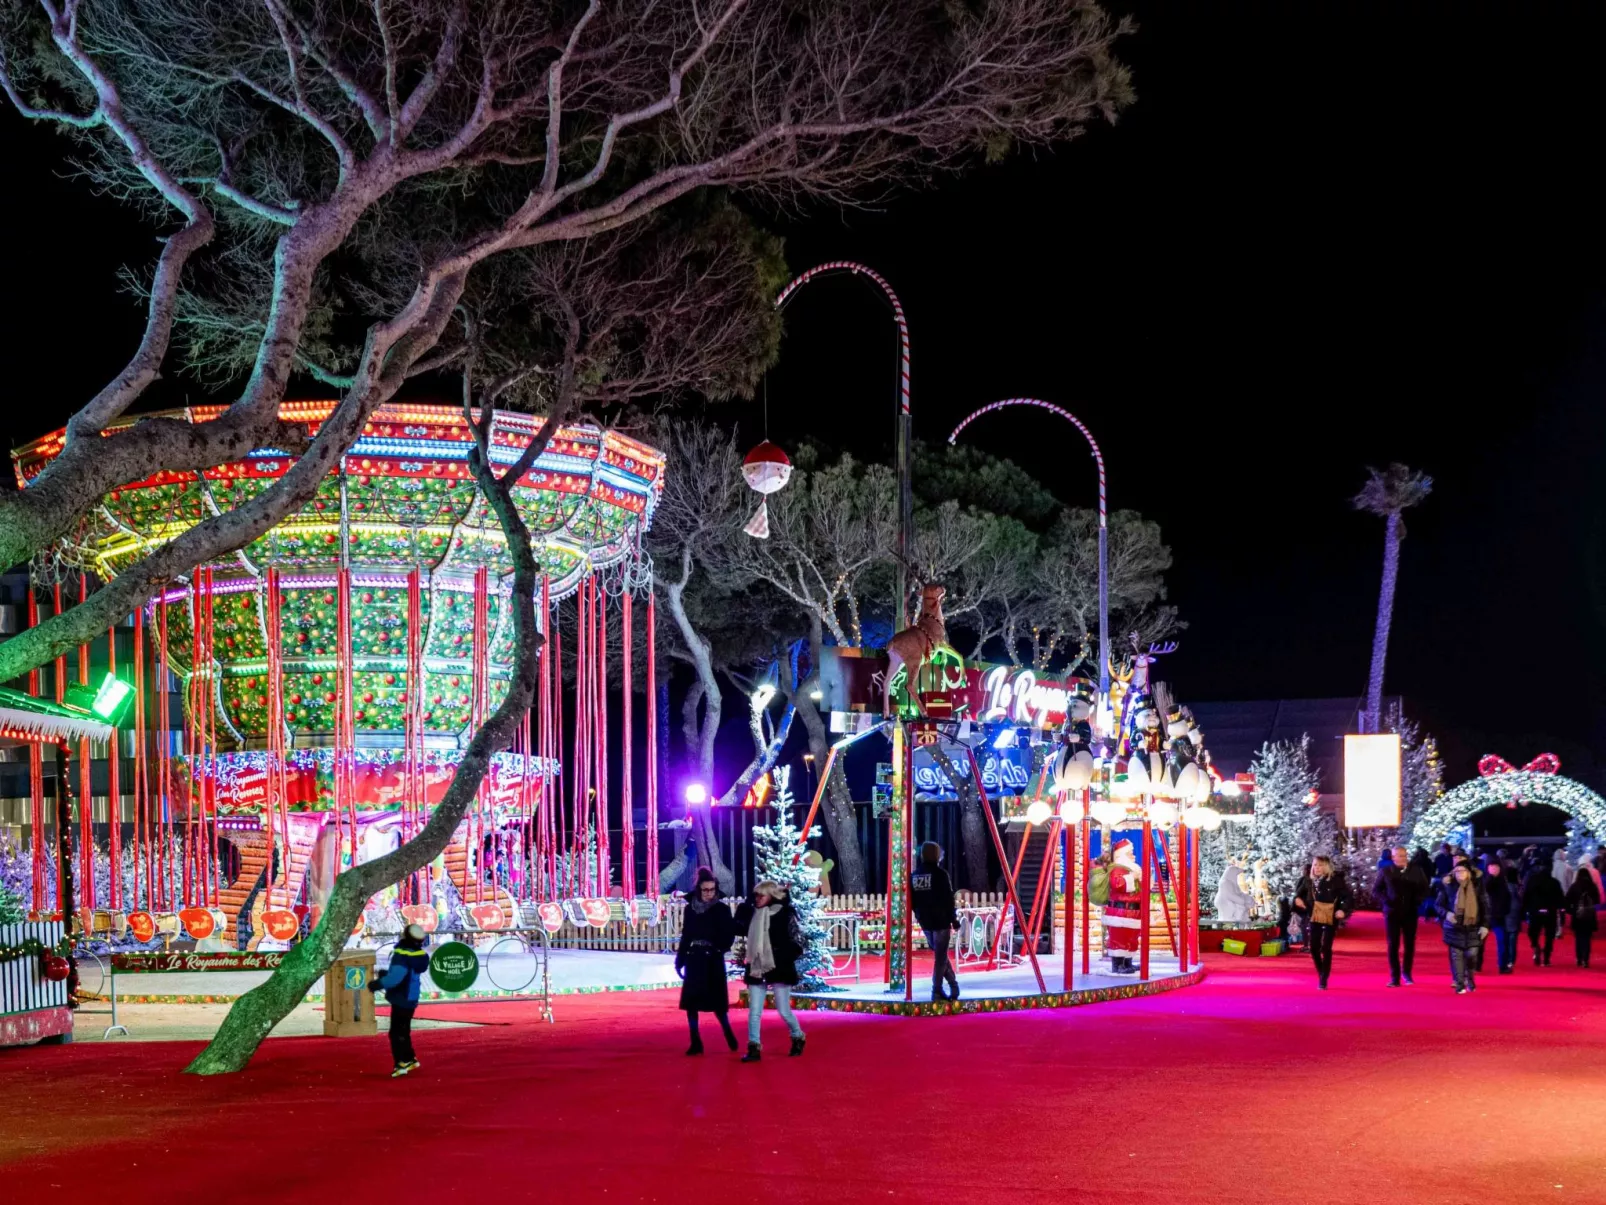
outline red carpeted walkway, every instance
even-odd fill
[[[802,1014],[811,1039],[804,1059],[785,1059],[781,1027],[770,1019],[766,1061],[746,1067],[720,1049],[690,1060],[670,993],[561,997],[551,1028],[496,1005],[498,1026],[420,1033],[421,1073],[392,1082],[383,1038],[270,1040],[246,1074],[204,1081],[177,1075],[194,1045],[118,1044],[0,1051],[0,1200],[188,1203],[403,1200],[579,1202],[1005,1202],[1230,1205],[1606,1201],[1606,969],[1575,970],[1567,942],[1548,971],[1523,958],[1514,977],[1484,976],[1474,996],[1453,996],[1436,933],[1425,927],[1416,988],[1386,990],[1377,917],[1362,917],[1340,940],[1332,989],[1318,994],[1304,958],[1246,961],[1212,955],[1207,984],[1147,1000],[1066,1010],[928,1020]]]

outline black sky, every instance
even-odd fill
[[[934,442],[981,402],[1025,393],[1068,405],[1097,432],[1109,460],[1111,503],[1157,517],[1176,556],[1170,593],[1191,625],[1165,672],[1184,699],[1357,695],[1364,686],[1381,551],[1381,525],[1347,506],[1368,465],[1402,459],[1435,475],[1435,495],[1410,517],[1388,683],[1444,742],[1457,781],[1490,749],[1518,763],[1549,747],[1577,777],[1606,788],[1592,753],[1606,735],[1606,569],[1600,554],[1606,502],[1606,265],[1600,161],[1606,141],[1606,7],[1580,4],[1194,3],[1124,4],[1141,27],[1123,46],[1140,100],[1119,122],[1062,148],[956,179],[873,212],[811,214],[784,222],[794,269],[830,258],[863,258],[893,281],[911,317],[915,433]],[[62,143],[6,112],[0,134],[22,163],[3,202],[14,220],[4,329],[10,342],[4,432],[15,444],[59,423],[120,364],[138,331],[138,310],[116,291],[118,264],[144,262],[155,248],[130,215],[66,178]],[[810,432],[869,456],[889,454],[893,390],[890,320],[866,286],[835,279],[811,285],[789,309],[784,359],[769,379],[769,433],[785,441]],[[975,443],[1016,459],[1073,504],[1091,504],[1095,484],[1084,447],[1047,417],[1017,411],[972,428]]]

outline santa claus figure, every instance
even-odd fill
[[[1138,954],[1140,945],[1141,872],[1131,841],[1121,840],[1114,845],[1109,873],[1108,900],[1103,909],[1103,918],[1106,929],[1106,950],[1111,960],[1112,973],[1123,975],[1137,973],[1134,957]]]

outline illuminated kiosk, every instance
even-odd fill
[[[135,873],[131,884],[114,875],[113,900],[81,902],[113,908],[142,940],[176,918],[206,948],[235,948],[235,926],[250,922],[250,948],[287,940],[315,916],[338,869],[385,853],[423,826],[477,723],[506,693],[513,647],[506,543],[467,466],[472,436],[460,408],[393,403],[380,408],[312,501],[245,548],[197,570],[150,601],[134,619],[138,704],[133,755]],[[663,456],[616,432],[578,425],[562,428],[513,491],[544,576],[537,616],[552,631],[561,598],[572,598],[573,625],[555,636],[577,642],[585,699],[579,759],[559,772],[560,679],[544,664],[539,695],[513,751],[501,755],[442,859],[370,906],[368,924],[393,930],[403,916],[436,927],[454,891],[466,926],[487,929],[539,924],[552,932],[567,918],[647,920],[656,916],[656,777],[648,770],[646,899],[639,898],[629,779],[608,789],[605,757],[607,692],[632,685],[605,680],[610,609],[629,632],[631,599],[647,582],[639,548],[662,488]],[[201,473],[164,472],[111,492],[68,542],[70,558],[104,581],[204,517],[242,505],[283,475],[295,459],[272,448]],[[490,458],[509,465],[540,427],[538,417],[497,413]],[[56,431],[13,454],[23,486],[60,452],[64,434]],[[167,671],[181,683],[184,731],[169,733],[150,686]],[[285,403],[281,417],[316,431],[332,402]],[[623,847],[609,849],[609,797],[623,801]],[[222,414],[222,407],[197,407],[163,416],[201,423]],[[181,850],[182,876],[164,869],[163,857]]]
[[[1146,679],[1153,655],[1139,655],[1117,670],[1109,697],[1100,700],[1092,682],[1040,680],[1029,668],[967,666],[952,649],[943,648],[909,693],[898,675],[893,678],[894,718],[881,719],[877,676],[885,661],[869,650],[838,650],[822,669],[822,691],[837,740],[822,771],[803,832],[817,817],[834,764],[858,743],[879,740],[890,746],[890,790],[885,798],[888,838],[887,952],[882,980],[793,995],[797,1006],[824,1010],[924,1016],[1078,1005],[1136,997],[1193,985],[1204,978],[1199,941],[1199,835],[1223,822],[1211,803],[1220,784],[1186,712],[1159,718]],[[933,1002],[921,968],[910,974],[916,939],[907,886],[921,809],[933,799],[929,747],[939,742],[976,791],[1006,886],[1003,916],[995,923],[960,925],[959,1000]],[[1130,841],[1141,877],[1132,907],[1139,933],[1131,973],[1116,973],[1106,954],[1103,910],[1086,889],[1098,855]],[[1013,857],[1004,848],[1009,826],[1021,837]],[[1051,936],[1052,953],[1038,953],[1039,939]],[[1011,932],[1021,938],[1019,955],[1009,949]]]

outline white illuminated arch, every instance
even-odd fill
[[[1576,781],[1561,776],[1519,770],[1472,780],[1449,791],[1420,817],[1411,836],[1412,846],[1430,848],[1446,839],[1452,829],[1486,808],[1503,806],[1513,799],[1546,804],[1569,814],[1597,836],[1606,836],[1606,799]]]

